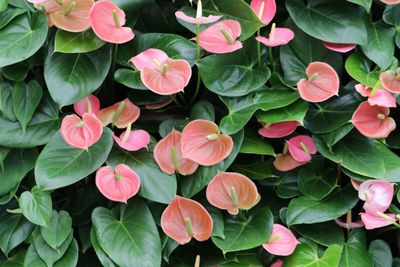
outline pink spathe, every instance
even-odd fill
[[[356,84],[355,87],[356,91],[361,95],[365,97],[368,97],[368,100],[367,100],[370,105],[375,105],[385,107],[396,107],[396,98],[387,91],[384,89],[378,89],[373,96],[369,96],[371,95],[372,88],[370,88],[366,86],[361,84]]]
[[[307,162],[299,162],[294,159],[290,153],[279,153],[281,154],[277,154],[275,159],[273,163],[274,167],[278,170],[284,172],[292,170],[302,165],[307,164]]]
[[[103,109],[96,113],[97,117],[100,119],[104,126],[111,124],[115,126],[120,129],[126,128],[133,123],[139,118],[140,114],[140,108],[134,104],[127,98],[124,100],[114,104],[113,105]]]
[[[400,2],[400,0],[380,0],[381,2],[386,4],[388,5],[392,5],[399,4]]]
[[[212,15],[206,16],[208,17],[203,16],[195,18],[196,17],[191,17],[187,15],[183,12],[181,11],[177,11],[176,13],[175,11],[175,16],[179,19],[192,24],[207,24],[215,22],[219,20],[222,16],[218,15],[219,16]]]
[[[278,259],[278,260],[274,262],[274,263],[269,266],[271,267],[282,267],[283,265],[283,261],[280,259]]]
[[[292,156],[296,161],[301,162],[307,162],[311,160],[311,154],[315,154],[317,151],[317,149],[313,140],[312,137],[305,135],[299,135],[288,140],[287,142],[289,151]]]
[[[151,48],[146,50],[131,58],[130,61],[135,67],[137,70],[142,71],[146,68],[158,68],[161,63],[162,63],[169,58],[167,54],[163,51],[159,49]]]
[[[393,214],[385,214],[381,213],[380,215],[375,213],[371,213],[365,212],[367,213],[360,213],[361,218],[362,220],[365,225],[365,229],[370,230],[387,226],[392,224],[397,221],[396,220],[396,216]]]
[[[89,95],[77,101],[73,106],[74,110],[78,115],[83,116],[83,114],[88,113],[92,113],[96,114],[100,109],[100,101],[97,97],[92,94]]]
[[[277,9],[275,0],[252,0],[250,4],[250,6],[254,12],[258,17],[263,24],[267,25],[271,22],[274,17],[276,13],[276,9]]]
[[[262,136],[268,138],[280,138],[289,135],[295,131],[296,129],[300,124],[299,122],[295,121],[286,121],[282,122],[276,122],[271,124],[267,124],[262,128],[258,130],[258,133]]]
[[[400,92],[400,68],[398,68],[396,73],[390,70],[383,72],[380,75],[380,81],[383,88],[392,93],[399,94]]]
[[[354,49],[357,45],[355,44],[344,44],[336,43],[324,42],[323,40],[322,45],[323,43],[324,47],[330,50],[335,51],[341,53],[346,53]]]
[[[148,132],[144,130],[135,130],[129,131],[131,130],[127,131],[123,131],[120,137],[115,136],[114,132],[113,131],[112,136],[116,143],[122,148],[128,151],[136,151],[147,147],[150,142],[150,136]]]
[[[78,1],[68,0],[63,2],[63,4],[58,8],[54,10],[46,9],[47,12],[50,12],[49,17],[49,21],[57,27],[63,30],[71,32],[82,32],[90,28],[90,23],[89,14],[91,9],[94,4],[94,0],[82,0]]]
[[[265,45],[266,46],[272,47],[284,45],[288,44],[290,41],[294,39],[294,32],[291,30],[287,28],[275,28],[275,23],[272,28],[268,38],[260,36],[257,36],[256,39],[259,42]]]
[[[361,184],[358,191],[358,195],[361,200],[365,201],[363,208],[364,208],[366,212],[374,213],[379,212],[385,212],[389,207],[392,201],[394,192],[394,184],[383,180],[367,180]]]
[[[279,224],[273,224],[273,228],[271,236],[267,243],[263,244],[263,248],[273,255],[287,256],[293,253],[296,247],[299,242],[291,231],[285,227]]]

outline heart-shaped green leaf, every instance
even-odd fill
[[[78,244],[75,238],[74,238],[70,244],[70,245],[65,253],[61,259],[60,259],[53,265],[54,267],[77,266],[78,261],[79,251]]]
[[[94,249],[97,256],[99,260],[103,265],[104,266],[113,267],[117,267],[117,266],[109,257],[104,251],[101,247],[100,245],[94,229],[94,227],[92,227],[90,233],[90,238]]]
[[[0,19],[0,29],[7,25],[8,23],[16,17],[26,12],[26,10],[18,8],[14,8],[10,7],[3,11],[2,10],[2,15]]]
[[[345,63],[345,68],[348,74],[354,79],[362,84],[367,86],[373,88],[379,79],[379,72],[371,69],[373,63],[367,58],[362,54],[358,52],[355,52],[348,57]]]
[[[289,105],[279,108],[274,109],[267,111],[260,111],[255,114],[258,120],[269,124],[278,122],[289,121],[296,121],[302,124],[307,111],[308,111],[309,105],[306,101],[299,100]]]
[[[103,40],[99,39],[92,30],[88,30],[83,32],[75,33],[65,31],[58,29],[56,34],[54,51],[64,53],[85,53],[90,52],[96,50],[100,48],[106,44]]]
[[[353,3],[354,3],[363,7],[364,7],[367,12],[369,12],[373,1],[371,0],[346,0]]]
[[[67,239],[71,232],[72,219],[68,212],[64,211],[57,212],[53,210],[51,219],[49,225],[46,227],[40,227],[42,237],[51,248],[56,249]]]
[[[369,254],[372,256],[374,263],[375,266],[380,267],[391,267],[393,263],[393,257],[392,255],[390,246],[384,241],[379,239],[372,241],[368,249]]]
[[[338,266],[340,260],[343,247],[338,245],[334,245],[330,246],[326,249],[321,257],[319,256],[320,254],[318,250],[318,246],[314,244],[305,243],[297,245],[295,252],[287,258],[285,260],[284,267],[295,267],[299,266],[316,267],[325,267]]]
[[[294,230],[299,233],[303,236],[314,241],[319,244],[328,247],[335,244],[339,245],[343,245],[345,241],[344,232],[342,228],[333,222],[323,222],[325,223],[308,224],[298,225],[293,226]]]
[[[375,266],[371,256],[368,252],[366,247],[365,240],[365,234],[359,229],[357,230],[352,230],[349,234],[348,239],[343,248],[343,249],[339,265],[337,266],[344,267],[363,266],[367,267],[371,267]]]
[[[250,154],[265,155],[275,156],[275,153],[273,148],[270,143],[255,132],[253,130],[246,128],[245,131],[245,136],[242,144],[240,149],[240,153]]]
[[[11,214],[5,211],[0,214],[0,222],[1,220],[0,229],[0,248],[6,256],[12,249],[16,247],[28,238],[33,229],[34,225],[25,219],[22,214]]]
[[[20,195],[19,201],[19,205],[22,212],[25,217],[30,221],[35,224],[42,226],[47,226],[50,220],[52,213],[52,202],[51,197],[49,192],[42,191],[41,189],[36,186],[32,188],[31,192],[26,191]]]

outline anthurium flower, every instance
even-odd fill
[[[270,124],[264,124],[264,127],[258,130],[258,132],[261,136],[269,138],[280,138],[289,135],[295,131],[297,129],[296,128],[301,124],[296,121],[285,121],[281,122],[278,122]]]
[[[192,74],[191,66],[186,60],[180,59],[172,59],[164,52],[158,49],[149,49],[131,58],[131,61],[140,72],[141,80],[146,87],[157,94],[164,95],[169,95],[182,92],[189,82]]]
[[[95,115],[90,113],[87,113],[82,115],[82,121],[78,116],[74,114],[65,116],[62,121],[61,126],[61,135],[66,143],[73,147],[83,149],[88,149],[92,145],[98,142],[101,136],[103,131],[103,127],[101,122]]]
[[[358,191],[358,195],[361,200],[365,201],[363,208],[364,208],[366,212],[374,213],[379,212],[385,212],[389,207],[392,201],[394,192],[394,184],[383,180],[367,180],[361,184]]]
[[[54,25],[58,28],[71,32],[82,32],[86,30],[90,27],[90,21],[89,16],[90,10],[94,4],[94,0],[63,0],[60,8],[50,13],[49,18]]]
[[[274,263],[269,266],[271,267],[282,267],[283,265],[283,261],[280,259],[278,259],[278,260],[274,262]]]
[[[294,32],[291,30],[287,28],[276,28],[275,22],[274,24],[273,22],[268,38],[260,36],[257,36],[256,39],[258,41],[266,46],[273,47],[283,45],[285,45],[291,41],[294,37]]]
[[[54,0],[28,0],[28,2],[33,3],[35,8],[40,10],[44,10],[46,13],[50,13],[55,11],[59,9],[61,5]]]
[[[198,0],[197,4],[197,8],[196,17],[194,18],[187,15],[184,12],[180,11],[175,12],[175,15],[177,18],[189,23],[196,24],[207,24],[215,22],[219,20],[222,16],[216,16],[210,15],[206,17],[202,16],[202,1],[200,0]]]
[[[362,135],[372,138],[386,138],[396,127],[395,121],[390,117],[388,116],[390,112],[389,108],[385,107],[377,106],[372,106],[367,102],[362,102],[356,110],[353,115],[351,120],[353,124]]]
[[[118,44],[126,43],[134,38],[134,34],[131,28],[127,27],[122,27],[126,24],[125,14],[123,10],[122,10],[110,0],[101,0],[96,2],[93,6],[90,11],[90,24],[93,30],[98,37],[103,40],[107,42]]]
[[[133,123],[139,118],[140,114],[140,108],[133,104],[128,98],[124,100],[119,102],[109,107],[100,110],[96,115],[101,121],[104,127],[111,123],[115,126],[120,129],[126,128]]]
[[[198,164],[188,159],[182,157],[181,146],[181,133],[174,129],[169,134],[162,139],[155,145],[153,153],[155,160],[162,171],[170,175],[177,171],[179,173],[183,175],[188,175],[192,174],[197,170]]]
[[[263,244],[263,248],[270,253],[275,255],[286,256],[291,255],[294,251],[296,247],[299,242],[290,230],[283,226],[279,224],[273,224],[273,228],[271,236],[267,243]]]
[[[348,44],[332,43],[323,41],[322,43],[324,46],[326,48],[330,50],[335,51],[341,53],[346,53],[354,49],[357,45],[355,44]]]
[[[290,153],[281,153],[277,154],[275,159],[273,163],[274,167],[278,170],[284,172],[292,170],[298,167],[307,163],[308,162],[299,162],[294,159]]]
[[[216,164],[228,157],[232,150],[233,146],[233,142],[231,137],[221,133],[217,125],[210,121],[198,119],[200,120],[195,120],[186,125],[182,132],[181,141],[182,156],[204,166],[211,166]]]
[[[161,226],[165,234],[181,245],[188,243],[192,238],[192,237],[199,241],[204,241],[210,238],[213,228],[213,222],[211,216],[201,204],[193,200],[183,197],[177,196],[167,207],[162,214],[161,219]]]
[[[218,172],[208,185],[206,191],[206,196],[209,203],[220,209],[226,209],[231,214],[238,214],[239,209],[249,210],[258,203],[261,197],[258,192],[255,183],[247,177],[239,173],[229,172]]]
[[[287,142],[289,151],[292,156],[296,161],[301,162],[307,162],[311,160],[311,154],[315,154],[317,151],[315,144],[313,140],[310,136],[303,135],[299,135],[288,140]]]
[[[242,48],[243,47],[241,42],[236,40],[241,34],[241,28],[240,23],[234,20],[223,20],[209,27],[199,34],[199,44],[202,48],[211,53],[219,53],[219,54],[232,52]]]
[[[297,86],[301,98],[307,101],[316,103],[324,101],[335,95],[338,95],[339,87],[339,78],[336,72],[329,64],[322,62],[312,62],[307,66],[306,73],[309,79],[302,79],[298,81]]]
[[[100,100],[95,96],[91,94],[77,101],[73,106],[74,110],[78,115],[83,116],[84,113],[92,113],[96,114],[100,109]]]
[[[115,172],[110,166],[106,166],[99,168],[96,173],[96,185],[100,192],[107,198],[113,201],[121,202],[126,203],[128,199],[132,197],[138,193],[140,186],[140,181],[139,177],[135,171],[131,169],[128,165],[122,164],[118,164],[115,168]]]
[[[147,147],[150,142],[150,136],[148,132],[144,130],[134,130],[132,131],[130,126],[128,126],[128,130],[121,133],[120,137],[115,136],[114,132],[113,131],[112,136],[116,143],[122,148],[128,151],[136,151]]]
[[[388,5],[392,5],[399,4],[400,2],[400,0],[380,0],[381,2],[386,4]]]
[[[367,213],[360,213],[361,217],[362,220],[365,225],[365,228],[368,230],[384,227],[392,224],[396,222],[396,216],[393,214],[389,214],[391,213],[385,214],[380,212],[376,213],[375,214],[366,212]]]
[[[360,220],[355,222],[343,222],[343,221],[339,219],[335,219],[335,223],[341,227],[347,229],[361,228],[364,227],[364,223]]]
[[[353,187],[356,191],[358,191],[360,186],[362,182],[352,179],[350,179],[350,181]]]
[[[382,86],[388,91],[393,93],[398,94],[400,93],[400,68],[398,68],[396,73],[395,73],[390,70],[383,72],[380,75],[380,81]]]
[[[255,13],[263,24],[267,25],[271,22],[274,17],[276,13],[276,9],[277,9],[275,0],[252,0],[250,4],[250,6]]]
[[[361,84],[356,84],[355,87],[356,91],[361,95],[365,97],[368,97],[368,103],[373,106],[374,105],[385,107],[396,107],[396,98],[384,89],[378,89],[372,97],[371,94],[372,88],[370,88]]]

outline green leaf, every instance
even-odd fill
[[[215,121],[215,109],[213,105],[209,102],[205,100],[201,100],[193,105],[193,106],[190,113],[190,118],[194,120],[199,119],[207,120],[211,121]]]
[[[242,97],[221,97],[221,99],[228,109],[228,115],[227,115],[221,119],[220,126],[221,131],[226,134],[233,134],[237,132],[245,126],[255,112],[259,109],[266,111],[286,106],[296,101],[299,97],[298,93],[294,91],[278,90],[279,89],[269,90],[262,88],[262,89]]]
[[[331,148],[351,131],[354,127],[352,123],[348,123],[335,130],[325,134],[322,134],[321,136],[324,141],[331,151]]]
[[[22,214],[11,214],[5,211],[0,214],[0,247],[4,254],[7,256],[9,252],[20,244],[28,238],[33,229],[33,225],[22,216]]]
[[[343,229],[333,222],[323,222],[325,223],[307,224],[293,226],[294,230],[303,236],[321,245],[328,247],[332,245],[344,245],[345,239]]]
[[[366,13],[363,9],[344,0],[333,1],[327,0],[308,0],[306,5],[305,1],[292,0],[286,1],[286,6],[291,18],[295,21],[296,25],[308,34],[317,39],[329,42],[337,43],[358,44],[365,44],[367,41],[367,35],[365,21]]]
[[[373,267],[374,263],[366,248],[365,242],[365,238],[364,233],[360,230],[352,230],[349,235],[348,240],[344,245],[340,261],[338,267],[352,267],[354,266]]]
[[[0,12],[2,12],[7,9],[8,1],[9,0],[0,0]]]
[[[128,206],[121,208],[120,218],[115,218],[114,214],[109,210],[102,207],[96,208],[92,214],[92,220],[94,227],[100,246],[117,265],[124,266],[131,266],[133,258],[136,266],[160,266],[161,262],[161,244],[157,227],[151,214],[145,202],[138,198],[129,201]]]
[[[97,256],[99,260],[102,264],[103,266],[112,267],[117,267],[117,266],[109,257],[104,251],[101,247],[100,245],[94,229],[94,227],[92,227],[90,233],[90,238],[94,249]]]
[[[0,115],[0,137],[0,144],[7,147],[24,148],[34,147],[46,144],[52,137],[59,128],[58,106],[47,96],[42,99],[31,120],[28,124],[24,133],[19,122],[14,122],[9,120],[5,117]]]
[[[8,24],[4,27],[0,29],[0,54],[2,55],[0,58],[0,67],[2,67],[16,63],[28,58],[38,51],[45,41],[47,36],[48,26],[46,16],[44,12],[35,12],[30,17],[26,15],[16,17]]]
[[[299,100],[287,106],[275,109],[270,110],[265,112],[263,111],[256,112],[256,116],[259,121],[270,124],[278,122],[289,121],[296,121],[303,125],[303,120],[308,110],[309,106],[308,102],[301,100]]]
[[[323,253],[322,257],[319,256],[320,254],[318,250],[318,246],[314,244],[304,243],[297,245],[295,252],[285,259],[283,266],[286,267],[296,267],[300,266],[315,267],[331,267],[338,266],[343,247],[338,245],[332,245],[327,248]]]
[[[361,6],[364,7],[367,12],[370,12],[370,9],[373,1],[371,0],[348,0],[346,1],[351,2]]]
[[[177,188],[177,184],[175,175],[169,175],[162,172],[155,161],[152,153],[146,150],[141,150],[133,153],[119,149],[113,149],[107,161],[108,165],[114,166],[118,164],[123,163],[131,167],[138,175],[140,177],[141,183],[139,194],[140,195],[145,198],[156,202],[168,204],[175,198]]]
[[[55,38],[55,44],[54,51],[64,53],[85,53],[90,52],[96,50],[100,48],[106,44],[103,40],[99,39],[92,30],[88,30],[83,32],[75,33],[64,31],[58,28]]]
[[[107,75],[111,64],[111,46],[106,46],[101,49],[88,53],[79,53],[71,55],[57,52],[50,54],[47,58],[44,69],[44,77],[51,96],[61,107],[72,104],[91,93],[101,86]]]
[[[34,168],[38,153],[36,149],[11,149],[7,154],[4,160],[3,164],[4,168],[0,172],[1,181],[0,186],[0,196],[4,196],[17,186],[28,173],[28,172]]]
[[[79,251],[78,244],[75,238],[74,238],[70,244],[70,245],[62,258],[56,262],[53,266],[56,267],[73,267],[77,266],[78,261]]]
[[[330,65],[340,74],[342,71],[342,57],[335,52],[327,49],[323,46],[321,41],[316,39],[305,33],[290,19],[285,23],[285,27],[289,28],[295,32],[295,38],[287,45],[281,46],[280,51],[280,62],[281,62],[285,80],[291,84],[295,84],[302,78],[306,78],[306,69],[311,62],[318,61],[326,62]]]
[[[0,69],[0,71],[3,75],[5,77],[10,80],[15,81],[24,81],[26,78],[28,74],[29,70],[31,66],[29,64],[27,60],[26,60],[10,65],[9,65]]]
[[[384,22],[388,24],[396,27],[397,31],[399,31],[398,26],[400,26],[400,5],[396,4],[398,5],[386,5],[383,15],[383,18]]]
[[[361,46],[362,50],[367,57],[375,63],[382,69],[386,69],[391,64],[394,54],[394,37],[397,31],[392,27],[390,27],[381,21],[373,22],[367,19],[367,43]]]
[[[23,266],[42,267],[47,267],[46,263],[41,259],[36,250],[34,244],[31,244],[26,252],[26,253]]]
[[[24,260],[26,252],[27,251],[21,250],[16,253],[16,254],[4,261],[0,263],[0,267],[23,267],[24,265]]]
[[[250,129],[251,128],[246,128],[245,131],[245,136],[242,144],[240,148],[240,153],[250,154],[265,155],[275,156],[276,155],[274,150],[270,143],[255,132]]]
[[[235,97],[239,96],[243,96],[258,89],[266,83],[271,74],[269,69],[264,65],[257,65],[257,53],[256,42],[252,40],[244,44],[244,48],[232,53],[218,55],[214,54],[203,58],[197,63],[202,80],[207,89],[221,96]]]
[[[12,121],[16,121],[16,117],[13,110],[12,88],[12,86],[8,83],[0,83],[0,110],[3,115],[9,120]]]
[[[259,208],[249,215],[249,217],[242,221],[236,220],[229,216],[226,217],[224,223],[224,232],[225,238],[223,239],[219,237],[212,237],[212,240],[216,246],[222,250],[225,255],[228,252],[237,251],[254,248],[259,246],[267,242],[272,232],[273,216],[268,207],[262,207],[264,208]]]
[[[41,234],[43,238],[49,246],[56,250],[67,238],[70,234],[72,230],[72,219],[70,215],[66,211],[62,211],[58,212],[53,210],[50,222],[48,226],[40,228]]]
[[[14,8],[10,7],[3,11],[2,10],[0,21],[0,30],[16,17],[26,12],[26,10],[18,8]]]
[[[140,72],[136,70],[122,68],[120,69],[119,69],[115,72],[114,77],[115,81],[116,81],[130,88],[138,90],[149,90],[142,84],[140,76]]]
[[[20,195],[19,201],[19,205],[22,212],[25,217],[30,221],[35,224],[42,226],[47,226],[50,220],[52,213],[52,201],[49,193],[42,190],[35,186],[30,190],[32,192],[26,191]]]
[[[48,144],[44,148],[40,154],[36,163],[35,170],[35,175],[36,183],[42,188],[48,190],[64,187],[72,184],[88,176],[100,167],[106,160],[113,144],[113,140],[111,136],[111,132],[108,128],[104,128],[102,136],[98,142],[88,148],[87,150],[74,148],[66,143],[61,136],[60,132],[56,133]]]
[[[372,255],[373,260],[374,262],[374,266],[379,267],[392,267],[393,258],[392,255],[390,246],[384,241],[379,239],[372,241],[369,247],[368,251],[370,255]]]
[[[360,53],[359,52],[355,52],[348,57],[345,63],[345,68],[347,72],[352,78],[361,83],[369,87],[373,88],[379,79],[379,71],[373,70],[371,69],[373,64],[370,60]]]
[[[298,181],[298,175],[296,171],[292,172],[289,172],[282,175],[275,184],[276,188],[276,193],[279,197],[284,199],[291,198],[295,197],[300,195],[300,192],[298,188],[298,184],[297,179]]]
[[[303,224],[309,224],[328,221],[338,218],[354,207],[358,203],[358,198],[356,193],[352,186],[348,186],[343,189],[335,192],[326,198],[320,201],[318,201],[308,196],[304,196],[291,200],[289,204],[286,216],[288,225]]]
[[[232,136],[234,146],[230,155],[226,159],[219,163],[210,167],[200,166],[196,172],[192,175],[188,176],[181,180],[181,185],[182,195],[189,198],[201,191],[210,181],[214,178],[218,171],[223,171],[227,170],[229,166],[230,166],[237,156],[244,138],[244,133],[245,132],[241,131]]]
[[[238,172],[244,175],[253,180],[260,180],[273,176],[271,167],[266,164],[266,163],[259,160],[248,164],[239,164],[235,163],[230,167],[233,171]]]
[[[16,83],[12,92],[13,100],[13,110],[16,117],[20,123],[24,132],[26,131],[26,127],[31,120],[35,111],[39,104],[41,100],[43,93],[41,86],[35,81],[31,81],[27,83],[20,82]]]
[[[0,166],[2,173],[4,170],[4,161],[6,157],[10,151],[12,149],[3,147],[0,146]]]

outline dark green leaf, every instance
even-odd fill
[[[15,121],[17,120],[13,110],[13,109],[12,86],[8,83],[0,83],[0,110],[3,115],[9,120],[11,121]]]
[[[42,226],[46,226],[49,224],[52,213],[52,201],[49,192],[43,191],[36,186],[31,189],[32,192],[26,191],[20,195],[19,201],[19,205],[22,212],[25,217],[30,221],[35,224]]]
[[[321,135],[322,139],[324,140],[326,144],[329,148],[330,149],[338,142],[350,132],[354,127],[352,123],[348,123],[335,130],[328,133],[324,134]]]
[[[238,172],[244,175],[253,180],[261,180],[272,176],[272,171],[270,166],[265,162],[259,161],[255,161],[255,162],[248,164],[233,164],[230,168],[236,172]]]
[[[77,266],[78,260],[79,251],[78,248],[78,244],[76,240],[74,239],[73,239],[69,247],[61,259],[57,261],[54,265],[54,267],[73,267]]]
[[[213,105],[209,102],[205,100],[202,100],[193,105],[190,115],[191,119],[196,120],[196,119],[200,119],[212,121],[215,121],[215,110]]]
[[[8,255],[9,252],[20,244],[28,238],[33,229],[33,225],[22,216],[22,214],[11,214],[6,212],[0,213],[0,247],[4,254]]]
[[[297,121],[301,124],[303,124],[303,120],[308,110],[309,104],[303,100],[299,100],[287,106],[275,109],[270,110],[265,112],[264,111],[260,111],[255,114],[258,120],[269,124],[277,122],[288,121]]]
[[[104,251],[101,247],[100,245],[94,229],[94,227],[92,227],[90,232],[90,236],[93,247],[98,258],[102,265],[108,267],[117,267],[117,266],[109,257]]]
[[[370,255],[372,255],[375,267],[392,267],[392,255],[390,246],[384,241],[379,239],[372,241],[369,247],[368,251]]]
[[[26,12],[26,10],[18,8],[14,8],[10,7],[3,11],[2,10],[0,21],[0,29],[7,25],[8,23],[16,17]]]
[[[306,224],[293,226],[293,229],[303,236],[314,241],[315,242],[321,245],[328,247],[335,244],[340,245],[344,245],[345,239],[343,229],[333,222],[324,222],[326,223]]]
[[[92,30],[88,30],[83,32],[75,33],[65,31],[58,29],[56,34],[54,51],[64,53],[85,53],[93,51],[98,49],[106,44],[103,40],[99,39]]]
[[[275,156],[275,153],[273,148],[268,141],[263,138],[255,132],[249,128],[245,128],[245,136],[242,144],[240,149],[240,153],[253,154],[262,155],[266,155]]]
[[[22,61],[2,68],[1,67],[0,72],[8,79],[14,81],[24,81],[26,78],[28,74],[30,66],[29,65],[28,61]]]
[[[364,7],[367,12],[369,12],[373,1],[371,0],[346,0],[353,3],[354,3],[363,7]]]
[[[63,211],[57,212],[53,210],[49,225],[46,227],[40,227],[41,235],[48,245],[54,249],[57,249],[67,238],[71,234],[72,219],[68,213],[69,212]]]
[[[281,176],[275,184],[276,188],[276,193],[280,198],[284,198],[284,199],[288,198],[292,198],[300,195],[300,192],[298,186],[298,176],[297,172],[288,172]]]
[[[140,72],[136,70],[121,68],[116,71],[114,75],[115,80],[120,83],[130,88],[138,90],[149,90],[142,84],[140,76]]]
[[[365,242],[365,238],[364,233],[360,230],[352,230],[349,235],[348,241],[344,245],[340,261],[338,267],[352,267],[354,266],[373,267],[374,263],[366,248]]]

